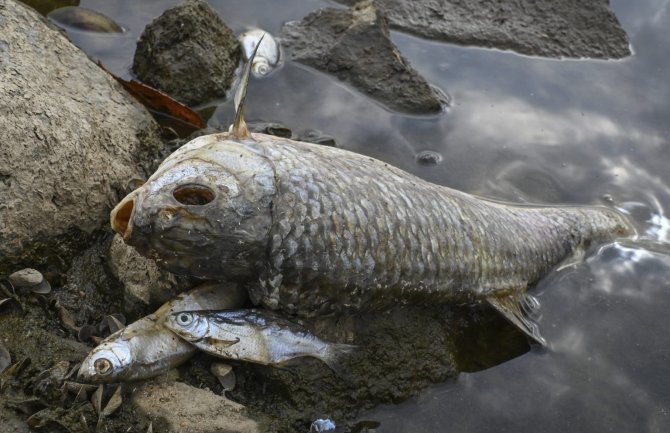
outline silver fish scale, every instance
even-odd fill
[[[273,225],[270,236],[269,267],[261,278],[262,285],[250,290],[254,298],[273,308],[282,308],[301,315],[320,314],[343,306],[356,308],[384,306],[401,296],[428,295],[433,299],[464,297],[470,299],[488,295],[494,291],[519,291],[533,282],[567,256],[584,241],[624,234],[629,230],[622,217],[610,209],[591,207],[527,207],[507,205],[485,200],[427,182],[379,161],[361,155],[287,141],[263,142],[258,145],[274,164],[278,193],[273,202]]]

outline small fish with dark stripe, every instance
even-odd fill
[[[308,356],[320,359],[335,371],[339,371],[339,364],[342,357],[350,353],[356,348],[352,345],[325,342],[309,332],[304,328],[279,316],[271,311],[249,309],[247,310],[210,311],[185,311],[172,313],[166,318],[165,326],[200,350],[218,357],[269,365],[279,365],[295,358]]]

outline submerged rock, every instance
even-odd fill
[[[133,64],[133,70],[141,81],[167,93],[184,104],[194,105],[225,96],[231,84],[240,59],[240,44],[233,33],[206,2],[201,0],[189,0],[184,3],[166,11],[146,27],[138,43]]]
[[[626,33],[611,10],[607,0],[529,0],[494,2],[487,0],[420,0],[411,2],[400,0],[374,0],[375,5],[388,17],[391,28],[433,39],[465,45],[471,45],[515,51],[523,54],[553,57],[623,58],[631,54]],[[343,4],[354,5],[358,0],[335,0]]]
[[[280,36],[289,56],[293,60],[334,75],[393,110],[419,114],[441,112],[448,98],[426,82],[401,55],[390,39],[387,23],[370,1],[366,0],[349,9],[321,9],[309,14],[301,22],[289,22],[282,28]]]
[[[143,162],[160,147],[159,129],[147,111],[122,90],[118,84],[33,10],[13,0],[0,2],[0,21],[3,25],[0,43],[0,177],[0,276],[27,265],[47,272],[56,266],[62,269],[67,262],[88,240],[90,234],[108,221],[110,208],[117,200],[129,178],[144,177]]]
[[[64,28],[101,33],[123,33],[124,29],[112,19],[101,13],[90,9],[76,6],[67,6],[53,11],[48,14],[48,18],[57,25]]]

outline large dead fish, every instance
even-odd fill
[[[591,243],[629,235],[633,232],[624,216],[610,208],[579,206],[562,207],[513,205],[484,199],[428,182],[374,158],[336,148],[324,147],[247,131],[242,117],[249,67],[236,96],[237,116],[231,132],[198,137],[171,154],[143,186],[125,197],[111,213],[111,226],[130,244],[172,272],[201,277],[245,282],[253,302],[292,314],[307,316],[337,311],[380,308],[403,301],[487,301],[534,340],[543,342],[532,322],[525,318],[522,307],[526,288],[577,249]]]

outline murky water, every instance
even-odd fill
[[[427,389],[421,396],[396,406],[379,407],[360,418],[380,421],[379,432],[670,432],[670,334],[667,330],[670,305],[670,221],[665,216],[670,210],[670,54],[667,31],[670,26],[670,3],[666,0],[614,1],[610,3],[630,37],[636,55],[621,61],[558,61],[526,57],[507,52],[452,46],[394,33],[393,40],[418,71],[453,97],[453,104],[446,114],[433,117],[414,117],[394,114],[328,76],[290,63],[267,79],[254,81],[249,90],[247,117],[283,123],[297,132],[314,127],[335,138],[339,146],[380,158],[434,182],[503,200],[554,203],[611,203],[632,213],[641,235],[638,241],[588,251],[584,260],[547,275],[533,291],[542,304],[539,325],[551,348],[545,353],[530,352],[485,371],[462,374],[456,381]],[[118,74],[128,77],[135,41],[148,21],[178,1],[83,1],[81,5],[106,13],[130,31],[124,37],[82,37],[80,43]],[[322,1],[288,0],[275,8],[260,0],[240,2],[219,0],[210,2],[237,33],[252,25],[277,33],[284,21],[302,18],[307,12],[331,4]],[[209,123],[228,126],[232,117],[231,101],[221,101]],[[438,165],[420,164],[414,155],[423,150],[437,151],[444,158]]]

